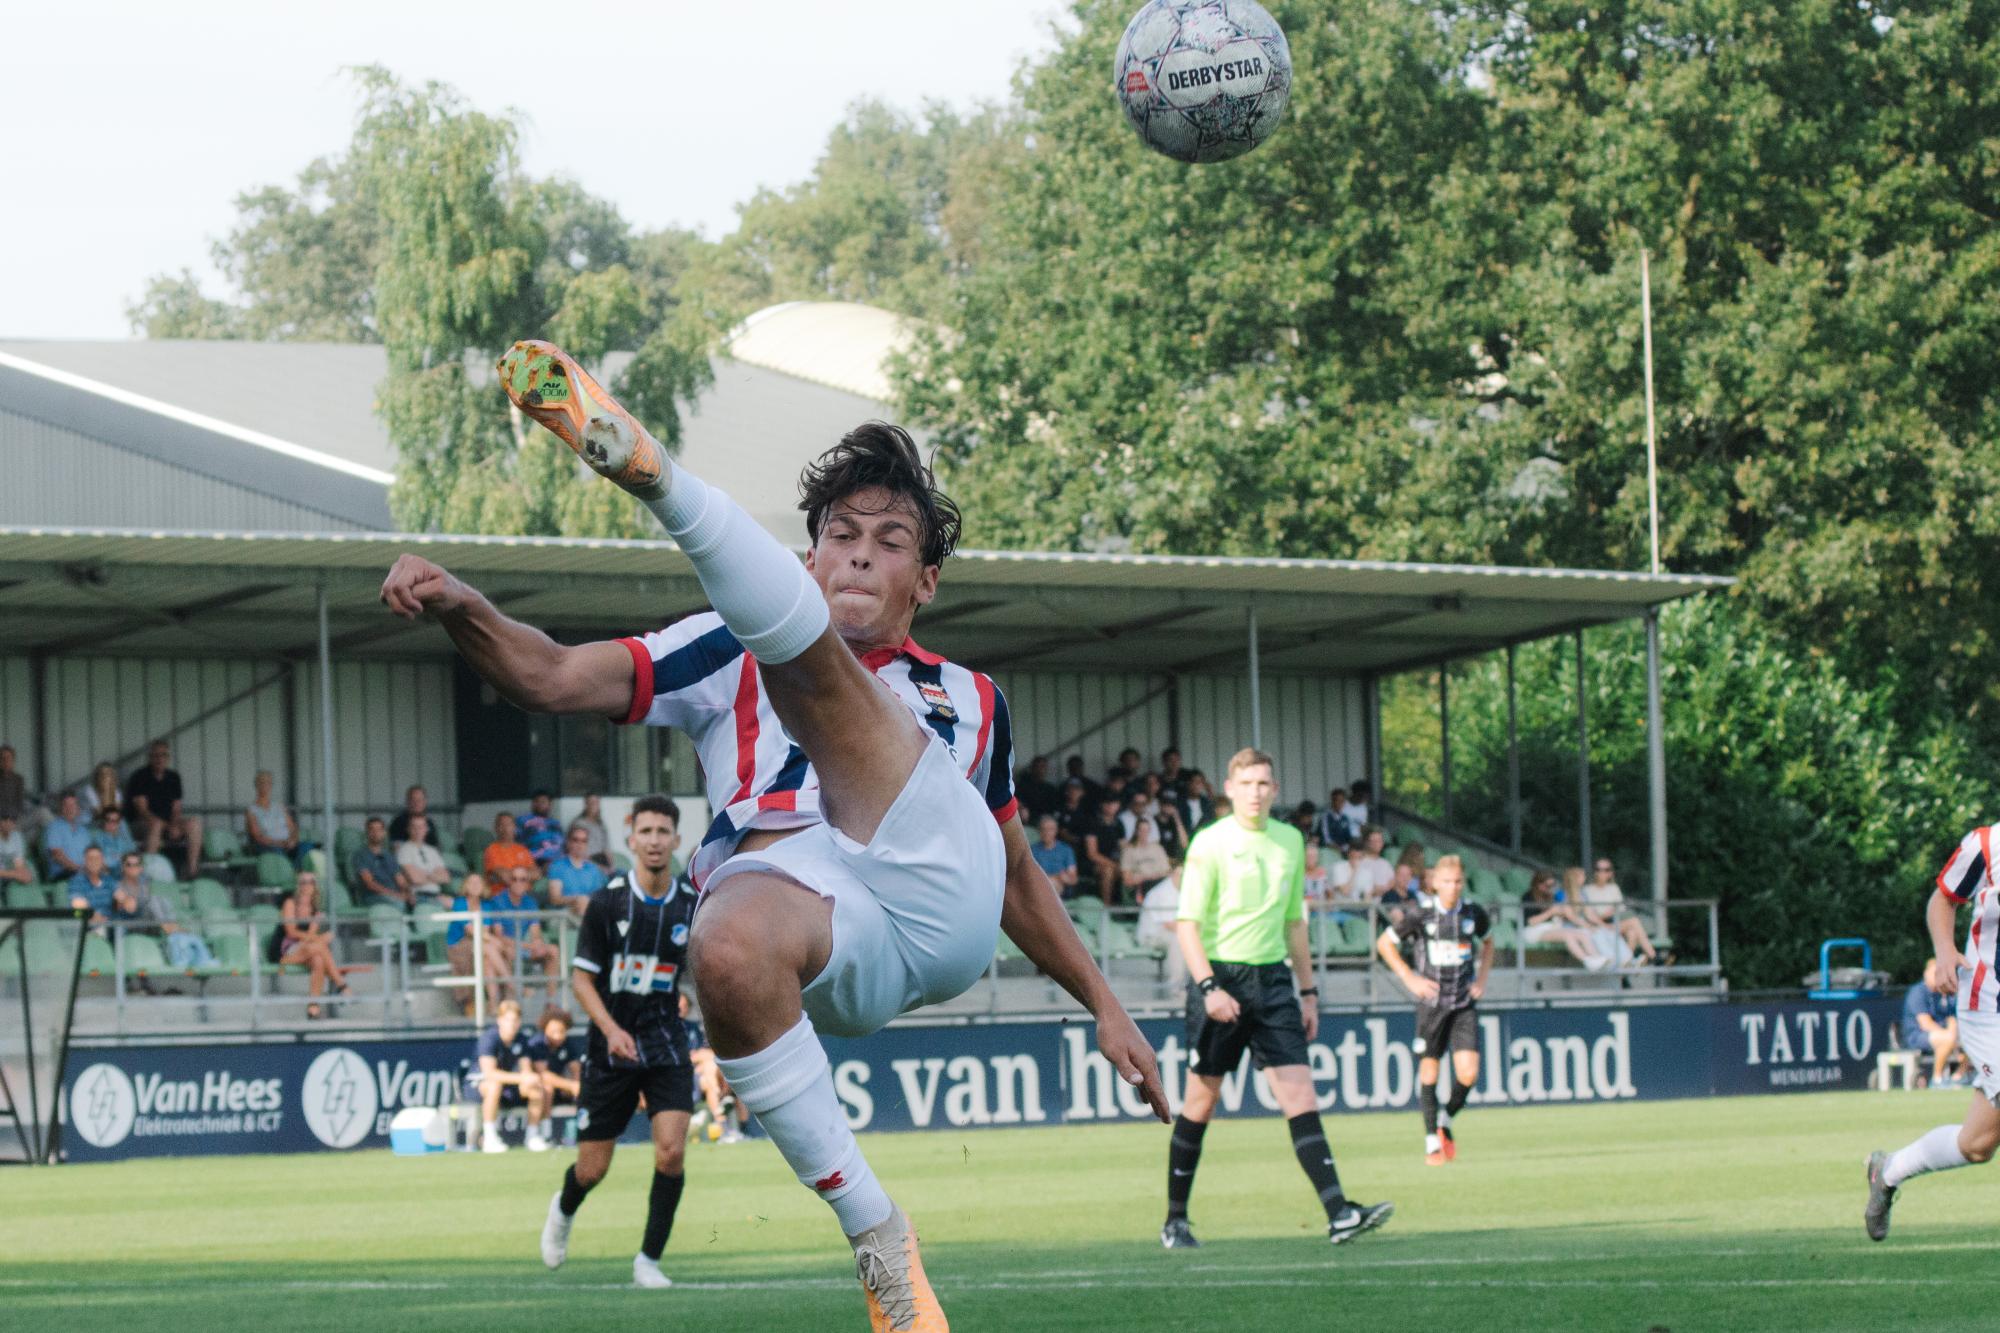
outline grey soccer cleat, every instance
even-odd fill
[[[1879,1150],[1870,1154],[1866,1163],[1869,1194],[1864,1213],[1865,1230],[1871,1241],[1880,1242],[1888,1234],[1891,1210],[1899,1191],[1885,1182],[1884,1175],[1889,1155]]]
[[[1340,1245],[1382,1225],[1393,1215],[1394,1203],[1385,1202],[1373,1205],[1361,1205],[1350,1202],[1328,1223],[1328,1234],[1331,1244]]]
[[[1159,1237],[1164,1249],[1191,1249],[1200,1247],[1200,1243],[1194,1236],[1186,1218],[1171,1218],[1163,1226]]]

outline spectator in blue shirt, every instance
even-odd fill
[[[91,925],[103,924],[112,911],[115,882],[109,871],[102,850],[90,845],[82,853],[81,870],[69,879],[68,889],[72,907],[87,908],[92,914]]]
[[[122,810],[114,805],[101,811],[98,817],[98,827],[92,832],[91,843],[103,852],[108,866],[121,864],[126,853],[136,850],[136,843],[124,825]]]
[[[1947,1067],[1959,1044],[1955,997],[1940,994],[1937,983],[1937,966],[1935,958],[1926,960],[1922,981],[1912,984],[1906,993],[1900,1032],[1903,1047],[1919,1052],[1929,1051],[1932,1056],[1931,1084],[1945,1085]]]
[[[579,823],[572,825],[566,836],[565,853],[547,867],[547,876],[550,884],[549,906],[563,908],[580,919],[591,896],[608,882],[608,874],[590,856],[591,832]]]
[[[500,920],[502,929],[512,942],[515,953],[524,962],[524,969],[539,966],[547,977],[548,1004],[555,1004],[561,967],[560,950],[546,938],[539,920],[541,905],[530,890],[538,873],[526,867],[516,867],[508,872],[507,891],[488,908]]]
[[[502,988],[512,969],[512,943],[492,909],[493,904],[487,903],[481,942],[482,959],[477,970],[483,973],[489,1010],[497,1007],[503,997]],[[446,948],[447,960],[455,976],[475,975],[475,957],[470,918],[462,918],[449,921],[446,928]],[[469,913],[487,897],[488,883],[482,875],[473,873],[465,876],[459,895],[450,900],[446,910],[454,914]],[[475,1010],[474,998],[469,987],[461,991],[463,1011],[469,1015]]]
[[[552,799],[549,792],[542,790],[532,794],[530,812],[520,817],[517,822],[517,832],[519,839],[540,866],[545,867],[563,855],[564,845],[563,824],[552,814]]]
[[[1060,822],[1056,814],[1044,813],[1036,820],[1038,839],[1030,848],[1031,856],[1064,898],[1071,897],[1078,881],[1078,867],[1074,850],[1059,838]]]
[[[43,843],[48,879],[52,882],[69,881],[83,870],[85,853],[92,843],[92,829],[81,820],[78,799],[74,792],[65,791],[59,799],[56,817],[49,822],[43,834]]]

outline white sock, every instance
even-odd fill
[[[830,1065],[809,1020],[802,1016],[797,1024],[765,1049],[744,1057],[717,1060],[718,1066],[742,1103],[751,1109],[803,1185],[814,1190],[832,1206],[845,1234],[855,1236],[887,1219],[894,1207],[863,1156],[833,1086]]]
[[[1883,1182],[1891,1187],[1899,1186],[1906,1180],[1925,1174],[1962,1167],[1970,1164],[1958,1145],[1960,1126],[1954,1124],[1937,1127],[1890,1156],[1883,1170]]]
[[[644,501],[692,562],[712,606],[749,653],[759,662],[775,664],[792,660],[805,651],[828,628],[829,614],[824,596],[797,558],[750,518],[732,498],[668,460],[670,479],[665,496]]]
[[[1425,1148],[1427,1153],[1436,1153],[1442,1151],[1442,1143],[1440,1135],[1435,1133],[1425,1135]]]

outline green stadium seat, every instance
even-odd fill
[[[1497,954],[1509,954],[1515,949],[1521,931],[1515,913],[1495,913],[1492,919],[1492,937]],[[1506,961],[1503,957],[1495,961]]]
[[[441,857],[447,869],[456,877],[462,877],[468,873],[468,864],[463,855],[454,850],[441,851]]]
[[[64,938],[66,931],[70,929],[50,920],[25,923],[26,941],[29,971],[36,974],[67,972],[75,957],[73,940]]]
[[[155,881],[150,884],[152,894],[172,906],[177,917],[184,917],[190,915],[192,905],[187,885],[178,882],[164,883]]]
[[[289,858],[279,853],[264,853],[257,856],[255,862],[256,883],[261,887],[290,889],[296,883],[296,872]]]
[[[1502,873],[1502,880],[1508,894],[1516,898],[1523,896],[1529,891],[1532,879],[1532,872],[1526,868],[1517,866],[1509,868]]]
[[[5,886],[5,905],[19,909],[45,908],[51,905],[50,896],[54,886],[46,886],[36,883],[10,883]]]
[[[617,870],[630,872],[633,868],[633,861],[626,853],[614,851],[608,854]]]
[[[472,866],[483,865],[484,852],[494,839],[490,830],[479,828],[468,828],[461,837],[461,851],[467,863]]]
[[[1002,933],[999,938],[996,950],[996,959],[1002,964],[1021,960],[1026,957],[1019,948],[1009,937]]]
[[[1487,905],[1499,902],[1506,896],[1505,886],[1499,875],[1491,871],[1480,869],[1469,873],[1469,896],[1472,901]]]
[[[349,827],[341,827],[336,831],[333,844],[334,861],[344,870],[354,852],[365,846],[366,840],[365,830]]]
[[[257,927],[261,933],[266,933],[280,921],[282,914],[278,905],[268,902],[261,902],[252,905],[242,911],[240,919]]]
[[[127,975],[154,975],[177,971],[169,965],[158,937],[149,933],[128,933],[124,937],[124,966]]]
[[[231,931],[207,936],[211,951],[217,959],[217,967],[207,970],[210,975],[239,975],[248,973],[252,966],[252,952],[249,938],[241,931]]]
[[[110,942],[94,932],[85,934],[81,967],[84,974],[91,976],[111,976],[115,970],[115,959]]]
[[[230,891],[217,880],[202,878],[191,881],[188,887],[190,904],[195,914],[204,918],[212,918],[230,921],[236,920],[238,916]]]

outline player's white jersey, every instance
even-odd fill
[[[1994,826],[1983,826],[1967,834],[1937,877],[1937,888],[1955,903],[1974,905],[1964,953],[1972,972],[1969,982],[1961,980],[1960,1009],[2000,1014],[2000,962],[1996,962],[1996,942],[2000,942],[2000,887],[1996,887],[1992,852]]]
[[[680,728],[694,740],[705,773],[713,822],[690,868],[698,886],[732,851],[749,828],[799,828],[820,822],[818,776],[772,710],[756,663],[714,612],[699,614],[645,635],[619,640],[632,654],[635,669],[634,696],[623,722]],[[1003,823],[1015,815],[1011,734],[1005,699],[991,678],[953,663],[906,638],[901,648],[872,651],[861,659],[944,742],[962,773],[983,796],[995,819]]]

